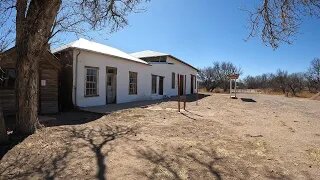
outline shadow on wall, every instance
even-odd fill
[[[127,127],[121,127],[119,126],[113,127],[104,124],[104,126],[94,127],[59,127],[50,130],[53,132],[48,132],[49,137],[44,140],[40,138],[38,142],[28,145],[28,138],[21,144],[19,148],[13,149],[8,155],[4,157],[0,166],[0,179],[24,179],[28,178],[35,179],[54,179],[58,178],[63,179],[106,179],[105,175],[107,174],[106,158],[116,145],[116,139],[123,138],[132,134],[135,133],[135,130]],[[33,138],[39,138],[34,135]]]

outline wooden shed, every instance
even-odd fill
[[[45,54],[44,58],[40,60],[39,77],[39,114],[53,114],[59,112],[58,95],[58,87],[59,85],[58,78],[60,67],[59,60],[48,50]],[[4,81],[0,81],[0,105],[3,109],[3,113],[6,115],[15,114],[16,110],[15,80],[16,76],[16,52],[15,48],[12,48],[0,54],[0,65],[1,69],[0,72],[0,76],[3,77]]]

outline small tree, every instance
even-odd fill
[[[288,76],[287,85],[293,96],[297,96],[297,93],[303,90],[305,86],[304,79],[304,77],[303,73],[293,73]]]
[[[288,72],[283,70],[278,69],[276,73],[273,80],[274,86],[275,87],[279,88],[284,94],[287,92],[288,82]]]
[[[308,81],[308,83],[311,89],[315,89],[316,91],[320,91],[320,58],[316,58],[311,61],[310,66],[306,75],[306,77]]]
[[[199,76],[202,82],[202,85],[206,87],[207,90],[217,88],[217,87],[222,88],[226,92],[229,87],[229,82],[228,75],[234,73],[238,74],[242,74],[242,70],[241,69],[230,62],[214,62],[212,66],[201,69],[199,73]]]

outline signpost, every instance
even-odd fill
[[[228,77],[230,81],[230,98],[235,99],[237,99],[237,79],[239,78],[239,74],[229,74]],[[233,87],[232,89],[232,85],[232,82],[234,82],[234,89]],[[232,93],[233,89],[235,90],[234,91],[233,93]],[[233,94],[234,93],[234,95],[231,95]]]

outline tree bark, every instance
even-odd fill
[[[7,133],[6,129],[3,115],[2,111],[2,107],[0,107],[0,144],[6,143],[8,139]]]
[[[18,108],[16,129],[17,133],[26,134],[33,134],[40,124],[38,120],[38,101],[39,79],[39,62],[41,58],[48,49],[48,42],[53,24],[58,12],[62,0],[31,0],[28,5],[28,0],[17,0],[16,7],[17,12],[16,19],[16,39],[17,61],[16,67],[17,69],[16,90],[17,102],[17,110]]]

